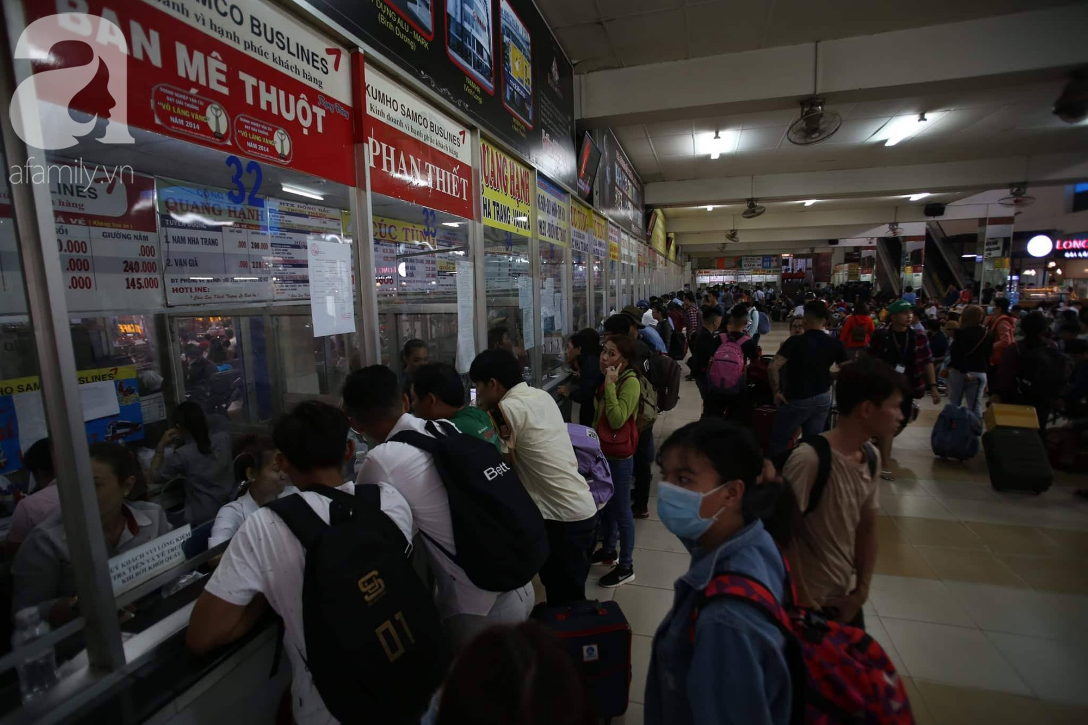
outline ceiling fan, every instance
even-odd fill
[[[814,96],[801,101],[801,116],[793,121],[787,131],[787,140],[796,145],[811,145],[825,140],[831,136],[841,127],[842,121],[841,115],[837,112],[824,110],[824,98]]]
[[[888,230],[885,234],[885,236],[896,237],[900,235],[901,227],[898,223],[894,222],[888,224]]]
[[[1019,209],[1034,204],[1036,200],[1035,197],[1027,195],[1027,182],[1021,182],[1010,185],[1010,195],[1000,199],[998,203],[1004,206]]]
[[[763,214],[767,209],[763,206],[758,204],[756,198],[749,198],[745,209],[742,213],[742,217],[746,219],[753,219]]]

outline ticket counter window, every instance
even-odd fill
[[[595,319],[593,321],[593,327],[599,327],[607,316],[610,309],[608,299],[608,288],[605,283],[605,271],[608,260],[594,254],[592,258],[592,265]]]
[[[520,360],[524,380],[531,384],[532,376],[530,351],[535,345],[533,287],[530,269],[529,237],[484,226],[486,290],[487,345],[489,349],[502,348],[510,351]]]
[[[588,302],[589,304],[588,287],[589,254],[583,252],[577,252],[572,250],[572,284],[571,305],[573,325],[572,333],[587,327],[589,321]]]
[[[565,363],[565,345],[567,306],[569,304],[564,287],[567,274],[567,248],[540,240],[541,273],[540,278],[540,309],[542,356],[542,385],[546,390],[559,382]]]
[[[399,372],[405,370],[404,348],[410,340],[422,340],[427,346],[430,360],[453,364],[466,371],[474,353],[474,330],[471,320],[474,290],[468,220],[449,213],[428,208],[390,197],[372,194],[374,265],[378,302],[382,363]]]

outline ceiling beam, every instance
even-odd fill
[[[795,107],[799,100],[816,92],[838,102],[872,100],[908,92],[943,93],[1058,75],[1071,68],[1088,63],[1088,43],[1084,43],[1084,28],[1088,26],[1088,4],[1068,6],[829,41],[819,42],[819,67],[816,60],[816,44],[804,44],[603,71],[575,76],[582,123],[595,127],[647,123]]]
[[[987,217],[988,204],[961,205],[957,204],[946,205],[945,214],[940,218],[926,217],[922,205],[897,206],[890,204],[886,206],[824,211],[768,212],[753,219],[743,219],[740,213],[708,213],[704,215],[667,218],[668,232],[687,233],[732,229],[744,230],[846,226],[886,224],[894,220],[900,223],[935,221],[954,219],[978,219]]]
[[[1014,156],[981,160],[897,166],[705,179],[651,183],[646,186],[645,198],[647,206],[694,206],[739,203],[753,195],[762,201],[909,194],[920,190],[932,193],[968,190],[981,191],[1006,187],[1013,182],[1026,181],[1032,184],[1057,185],[1076,182],[1088,178],[1088,153],[1066,153],[1023,157]]]
[[[871,248],[875,247],[875,243],[870,242],[869,237],[860,239],[843,239],[838,246],[828,245],[824,239],[817,242],[804,240],[769,244],[750,243],[743,241],[736,243],[728,243],[724,249],[719,248],[721,243],[714,245],[702,245],[690,247],[685,247],[682,251],[691,258],[752,255],[776,255],[786,253],[794,254],[816,252],[829,252],[840,247],[852,247]]]

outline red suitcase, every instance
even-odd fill
[[[752,427],[758,442],[764,454],[769,456],[770,450],[771,436],[776,414],[776,407],[764,405],[755,408],[753,414]]]

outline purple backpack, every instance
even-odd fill
[[[579,473],[584,477],[588,484],[598,511],[604,507],[613,495],[614,487],[608,462],[602,451],[598,434],[592,428],[568,422],[567,427],[577,460]]]

